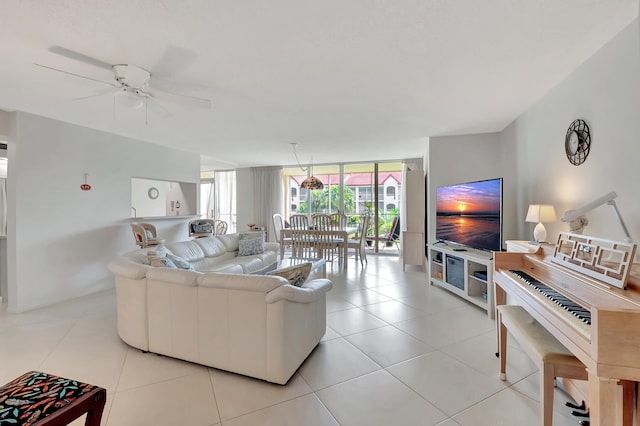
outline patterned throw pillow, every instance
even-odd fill
[[[177,268],[176,264],[168,257],[168,253],[166,247],[162,246],[155,246],[154,248],[147,251],[147,255],[150,265],[154,267],[160,267]]]
[[[212,233],[212,226],[210,222],[206,221],[200,221],[196,223],[191,224],[193,234],[194,233]]]
[[[151,257],[149,258],[150,262],[150,265],[154,267],[165,267],[170,268],[177,269],[176,265],[172,260],[167,257]]]
[[[264,232],[244,232],[239,234],[239,247],[238,256],[247,256],[257,254],[264,253],[265,249],[264,238]]]
[[[167,255],[167,250],[165,246],[163,245],[157,245],[159,246],[155,246],[147,251],[147,254],[149,258],[154,257],[166,257]]]
[[[174,263],[178,268],[182,269],[189,270],[193,269],[192,265],[186,260],[184,258],[171,254],[167,253],[166,257]]]
[[[277,270],[269,272],[265,275],[273,275],[282,277],[288,280],[290,285],[297,286],[301,286],[306,280],[310,274],[312,265],[312,263],[303,263],[303,264],[292,266]]]

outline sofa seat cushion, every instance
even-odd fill
[[[268,265],[264,265],[262,260],[256,256],[242,256],[244,257],[239,257],[234,260],[234,264],[235,263],[242,266],[244,274],[251,274],[259,271],[263,269],[263,268]]]
[[[268,265],[275,264],[277,261],[277,252],[273,251],[264,251],[266,252],[262,253],[251,256],[259,259],[263,262],[263,267],[270,266]]]
[[[222,263],[211,266],[207,269],[200,270],[199,272],[205,273],[209,272],[216,273],[241,274],[244,274],[244,268],[240,265],[235,262],[222,262]]]
[[[220,265],[224,266],[234,262],[235,264],[236,256],[234,252],[225,252],[219,256],[214,256],[206,257],[191,262],[194,269],[201,272],[208,271],[216,271],[220,269]]]

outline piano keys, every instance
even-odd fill
[[[628,284],[638,278],[628,276],[635,253],[635,244],[621,243],[570,234],[562,234],[556,247],[549,246],[533,254],[523,253],[496,253],[494,259],[495,305],[505,304],[508,293],[512,303],[521,305],[575,355],[586,365],[589,376],[589,401],[592,425],[621,425],[621,408],[615,406],[618,379],[640,381],[640,287]],[[589,274],[581,274],[580,268],[568,267],[554,259],[559,247],[580,250],[586,243],[589,247],[588,257],[578,251],[589,268]],[[598,253],[622,252],[611,261],[605,261]],[[606,270],[607,279],[600,280],[594,271],[599,269]],[[564,249],[561,254],[565,260],[572,255]],[[619,285],[612,282],[612,276],[624,281]]]
[[[591,325],[591,315],[590,310],[574,302],[569,298],[563,295],[549,286],[544,284],[535,278],[525,272],[517,270],[510,270],[509,272],[516,276],[522,281],[526,283],[543,295],[588,325]]]

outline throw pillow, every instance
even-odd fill
[[[182,269],[189,270],[193,269],[192,265],[186,260],[184,258],[171,254],[167,253],[167,254],[166,258],[172,261],[178,268]]]
[[[176,265],[171,259],[167,257],[162,257],[154,256],[149,258],[150,261],[150,265],[154,267],[165,267],[170,268],[177,269]]]
[[[212,226],[210,222],[206,221],[199,221],[201,222],[194,223],[190,226],[192,226],[192,231],[195,233],[212,233]]]
[[[147,240],[151,240],[155,238],[154,237],[151,231],[147,229],[145,229],[145,232]]]
[[[156,246],[148,250],[147,253],[148,260],[150,265],[154,267],[160,267],[177,268],[176,264],[172,260],[167,257],[168,252],[165,246],[161,245],[162,246]]]
[[[290,285],[297,286],[301,286],[306,280],[310,274],[312,265],[312,263],[304,263],[302,264],[288,267],[269,272],[265,275],[273,275],[282,277],[288,280]]]
[[[157,245],[159,246],[154,246],[153,248],[148,250],[147,253],[149,257],[166,257],[167,255],[167,250],[165,246],[163,245]]]
[[[245,256],[257,254],[264,253],[265,249],[264,238],[264,232],[242,232],[238,234],[239,242],[239,249],[238,256]]]

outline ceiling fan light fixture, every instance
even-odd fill
[[[138,88],[142,89],[148,87],[151,76],[150,72],[142,68],[132,64],[119,64],[113,65],[113,69],[116,81],[125,86],[125,87]]]
[[[144,97],[138,94],[133,90],[124,88],[116,92],[116,98],[118,99],[118,103],[127,108],[132,109],[139,109],[143,107],[145,103]]]

